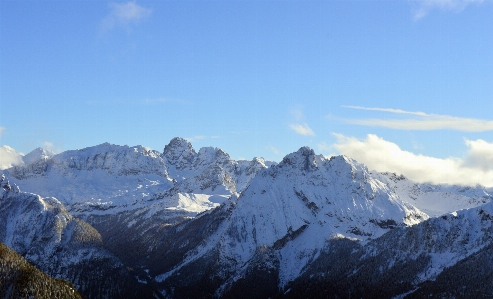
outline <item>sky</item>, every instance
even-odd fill
[[[257,155],[276,162],[303,146],[310,146],[317,154],[330,155],[345,154],[375,170],[401,173],[417,181],[493,185],[493,0],[249,1],[0,1],[0,145],[7,145],[24,154],[40,146],[58,152],[92,146],[106,142],[121,145],[141,145],[161,151],[172,138],[178,136],[188,139],[196,149],[206,146],[222,147],[233,159],[251,159]]]

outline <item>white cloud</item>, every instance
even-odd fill
[[[275,154],[278,155],[280,153],[278,149],[273,146],[269,146],[268,148]]]
[[[315,136],[315,134],[311,128],[305,123],[303,124],[291,124],[290,127],[293,130],[297,133],[301,135],[308,136]]]
[[[123,27],[125,28],[140,21],[144,19],[150,15],[152,11],[151,9],[145,8],[139,5],[134,2],[128,2],[124,3],[109,3],[110,13],[101,21],[101,27],[103,31],[107,31],[112,29],[116,27]]]
[[[51,150],[54,146],[52,142],[46,141],[43,143],[44,148],[49,149]]]
[[[308,136],[315,136],[315,134],[311,128],[305,123],[301,123],[301,122],[304,118],[303,107],[299,106],[290,110],[290,113],[293,117],[296,123],[290,124],[289,126],[292,130],[301,135]]]
[[[376,108],[357,106],[353,106],[343,105],[342,107],[346,108],[363,110],[376,111],[387,112],[399,114],[407,114],[421,116],[432,116],[432,114],[427,114],[423,112],[417,112],[407,111],[399,109],[387,108]]]
[[[489,143],[483,140],[478,139],[474,141],[465,139],[465,143],[470,148],[464,161],[464,165],[470,167],[483,169],[481,170],[485,171],[489,171],[493,170],[493,143]]]
[[[479,119],[458,117],[446,115],[430,114],[422,112],[416,112],[387,108],[372,108],[356,106],[342,106],[346,108],[375,111],[386,112],[395,114],[410,115],[417,116],[417,118],[401,119],[345,119],[344,122],[351,124],[361,125],[365,126],[382,127],[405,130],[430,130],[449,129],[468,132],[481,132],[493,130],[493,121]]]
[[[11,167],[13,166],[20,165],[24,164],[22,158],[23,154],[14,150],[14,149],[8,146],[2,145],[4,146],[0,146],[0,170],[6,169]]]
[[[327,144],[326,142],[321,142],[323,143],[319,143],[317,146],[318,151],[324,155],[326,157],[336,156],[336,154],[334,152],[334,146],[332,145]]]
[[[370,169],[400,173],[417,182],[429,182],[437,184],[455,184],[475,186],[477,183],[489,187],[493,187],[493,143],[489,143],[483,140],[465,140],[465,143],[468,148],[467,154],[465,158],[452,157],[443,159],[417,154],[403,150],[396,144],[385,140],[375,135],[370,134],[363,140],[338,134],[333,134],[337,137],[337,141],[334,146],[340,153],[348,156],[364,164]]]
[[[5,131],[5,127],[0,127],[0,138],[2,136],[4,131]]]
[[[483,0],[415,0],[411,1],[414,5],[414,19],[420,19],[427,15],[431,11],[436,9],[441,10],[456,12],[456,13],[461,11],[471,4],[478,4],[483,2]]]
[[[60,153],[62,152],[62,148],[58,146],[55,146],[54,143],[53,143],[49,141],[45,141],[42,143],[42,147],[56,154],[56,153]]]

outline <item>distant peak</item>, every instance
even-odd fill
[[[168,149],[177,148],[193,148],[191,143],[185,139],[180,137],[174,137],[165,147],[165,152],[168,147]]]
[[[315,155],[315,154],[314,150],[307,146],[303,146],[305,147],[301,147],[296,153],[300,154],[304,156],[308,156]]]
[[[317,166],[317,158],[314,150],[310,148],[305,146],[300,148],[299,150],[284,157],[279,166],[281,168],[285,166],[290,165],[303,170],[314,170]]]
[[[216,152],[215,157],[216,155],[216,158],[220,159],[224,159],[229,160],[230,158],[229,154],[227,153],[223,150],[219,148]]]
[[[206,160],[226,161],[231,159],[228,153],[227,153],[223,150],[219,148],[213,147],[201,147],[198,153],[199,159]]]
[[[170,163],[174,164],[174,160],[175,161],[183,159],[189,161],[190,161],[196,156],[196,152],[193,148],[192,144],[185,139],[180,137],[175,137],[164,147],[163,155],[167,158]]]
[[[41,155],[50,157],[56,154],[51,150],[44,148],[38,147],[26,155],[26,156],[31,155]]]
[[[254,157],[251,162],[253,163],[265,165],[265,159],[262,157]]]

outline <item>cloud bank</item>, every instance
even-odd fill
[[[396,144],[385,140],[375,135],[370,134],[363,140],[338,134],[334,134],[338,141],[333,145],[340,153],[348,156],[364,164],[370,169],[376,170],[382,172],[387,171],[402,174],[414,181],[423,183],[428,182],[436,184],[453,184],[473,186],[480,184],[487,187],[493,187],[493,143],[489,143],[483,140],[465,140],[465,143],[468,148],[467,155],[463,158],[452,157],[444,159],[436,158],[422,155],[403,150]]]
[[[0,146],[0,170],[6,169],[12,167],[12,166],[21,165],[23,164],[23,159],[22,161],[23,154],[16,151],[12,148],[8,146],[2,145],[4,146]]]
[[[101,21],[101,29],[104,31],[108,31],[116,27],[128,28],[131,24],[135,24],[149,16],[152,12],[152,9],[145,8],[139,5],[134,2],[128,2],[124,3],[109,3],[110,13]]]
[[[446,115],[430,114],[422,112],[417,112],[388,108],[372,108],[356,106],[341,106],[346,108],[364,110],[384,112],[395,114],[416,116],[414,118],[400,119],[345,119],[344,122],[351,124],[376,127],[381,127],[404,130],[431,130],[448,129],[466,132],[476,132],[493,131],[493,121],[487,120],[469,118],[465,118]]]

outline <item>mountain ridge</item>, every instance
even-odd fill
[[[222,297],[227,298],[289,296],[289,288],[299,295],[298,284],[319,281],[345,288],[353,275],[362,279],[353,292],[371,292],[377,283],[392,282],[391,297],[425,287],[437,289],[442,285],[429,283],[455,265],[485,252],[491,243],[480,234],[457,234],[461,239],[456,242],[445,242],[451,236],[449,228],[463,226],[470,230],[489,230],[489,206],[493,198],[489,189],[479,186],[418,184],[401,175],[373,171],[347,156],[324,157],[308,147],[302,147],[275,164],[258,157],[248,161],[235,161],[223,150],[213,147],[203,147],[197,152],[189,142],[182,138],[173,138],[161,153],[141,146],[132,147],[104,144],[80,150],[69,151],[5,170],[2,178],[4,194],[17,198],[28,198],[35,203],[23,213],[28,215],[38,207],[58,207],[53,215],[60,215],[61,226],[53,222],[42,230],[48,232],[59,226],[68,241],[73,227],[85,228],[86,233],[92,231],[93,244],[113,254],[119,265],[134,269],[121,277],[135,276],[140,285],[152,287],[165,297]],[[414,252],[407,245],[422,241],[409,236],[414,231],[419,235],[441,236],[445,251],[430,255],[426,239]],[[23,255],[36,261],[21,244],[25,239],[19,238],[23,233],[11,233],[7,243],[18,238],[17,247]],[[376,263],[382,269],[383,277],[368,280],[368,275],[377,275],[370,266]],[[323,265],[340,276],[320,275],[319,265]],[[38,263],[41,268],[48,266],[41,260],[52,253],[40,251]],[[18,207],[3,205],[5,215],[11,215]],[[18,231],[26,228],[23,222],[11,221]],[[15,185],[26,186],[32,194],[20,191]],[[400,255],[385,248],[400,248]],[[406,264],[413,271],[402,271]],[[482,217],[478,213],[484,205]],[[5,225],[4,231],[13,231]],[[69,246],[61,251],[70,252]],[[366,269],[359,274],[357,268]],[[253,283],[259,289],[251,289]]]

